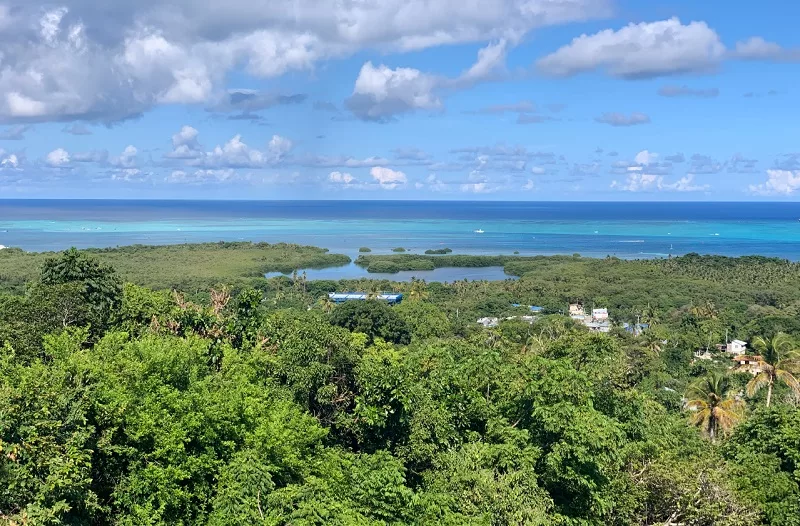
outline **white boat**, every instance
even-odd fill
[[[485,232],[481,229],[476,230],[474,232],[478,234],[482,234]]]

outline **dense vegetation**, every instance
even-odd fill
[[[239,281],[240,274],[226,274],[215,281],[232,285],[195,290],[207,273],[171,259],[183,249],[169,249],[166,260],[150,269],[182,264],[188,289],[116,266],[105,251],[5,256],[0,303],[0,524],[104,524],[439,525],[800,525],[800,352],[800,283],[797,265],[760,258],[683,257],[671,260],[632,262],[564,257],[523,259],[506,262],[521,279],[498,282],[412,283],[307,281],[301,276]],[[594,334],[561,314],[570,300],[609,307],[614,321],[645,321],[651,326],[638,337],[616,328],[609,334]],[[727,334],[749,340],[763,358],[759,375],[733,368],[731,359],[713,349]],[[326,292],[344,290],[404,292],[405,300],[394,308],[376,300],[333,305]],[[533,324],[513,319],[487,330],[475,323],[477,316],[530,314],[525,305],[542,305],[546,312]],[[263,247],[301,258],[324,258],[324,252],[285,245]],[[26,274],[15,270],[19,258],[36,267]],[[710,349],[713,360],[694,360],[694,351]],[[149,279],[169,283],[166,289],[141,286]]]
[[[348,264],[351,260],[348,256],[328,253],[326,249],[289,244],[276,244],[241,242],[209,243],[159,246],[137,245],[104,249],[89,249],[82,251],[90,254],[101,263],[113,266],[125,281],[157,289],[169,289],[174,288],[185,290],[207,289],[220,283],[246,283],[269,272],[279,272],[290,273],[294,270],[308,268],[321,268]],[[43,261],[54,254],[27,252],[18,249],[0,249],[0,290],[11,290],[22,291],[25,283],[35,278]]]
[[[449,248],[441,248],[439,249],[429,249],[425,251],[426,256],[427,255],[444,255],[449,254],[453,252],[453,250]]]

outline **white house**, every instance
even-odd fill
[[[599,321],[603,321],[608,319],[608,310],[605,308],[598,308],[592,310],[592,318],[595,320]]]
[[[477,320],[477,323],[482,325],[487,328],[494,327],[496,327],[499,323],[499,319],[495,317],[485,317]]]
[[[734,340],[727,344],[726,350],[727,352],[736,356],[745,354],[747,351],[747,343],[743,341],[739,340]]]

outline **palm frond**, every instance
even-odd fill
[[[764,371],[762,371],[751,379],[746,386],[745,391],[748,397],[752,397],[756,395],[761,389],[769,384],[770,377],[768,373]]]
[[[778,370],[776,374],[777,378],[784,382],[788,387],[796,393],[800,393],[800,383],[796,377],[789,371],[785,370]]]

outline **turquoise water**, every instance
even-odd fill
[[[536,203],[460,202],[377,202],[309,201],[305,202],[87,201],[4,201],[0,201],[0,244],[31,250],[59,250],[71,247],[101,247],[134,244],[162,244],[213,241],[247,241],[287,242],[319,246],[356,257],[360,246],[371,247],[375,253],[387,253],[400,246],[416,253],[449,246],[455,253],[543,255],[580,253],[587,256],[633,258],[664,257],[694,252],[736,256],[755,254],[800,260],[800,203]]]

